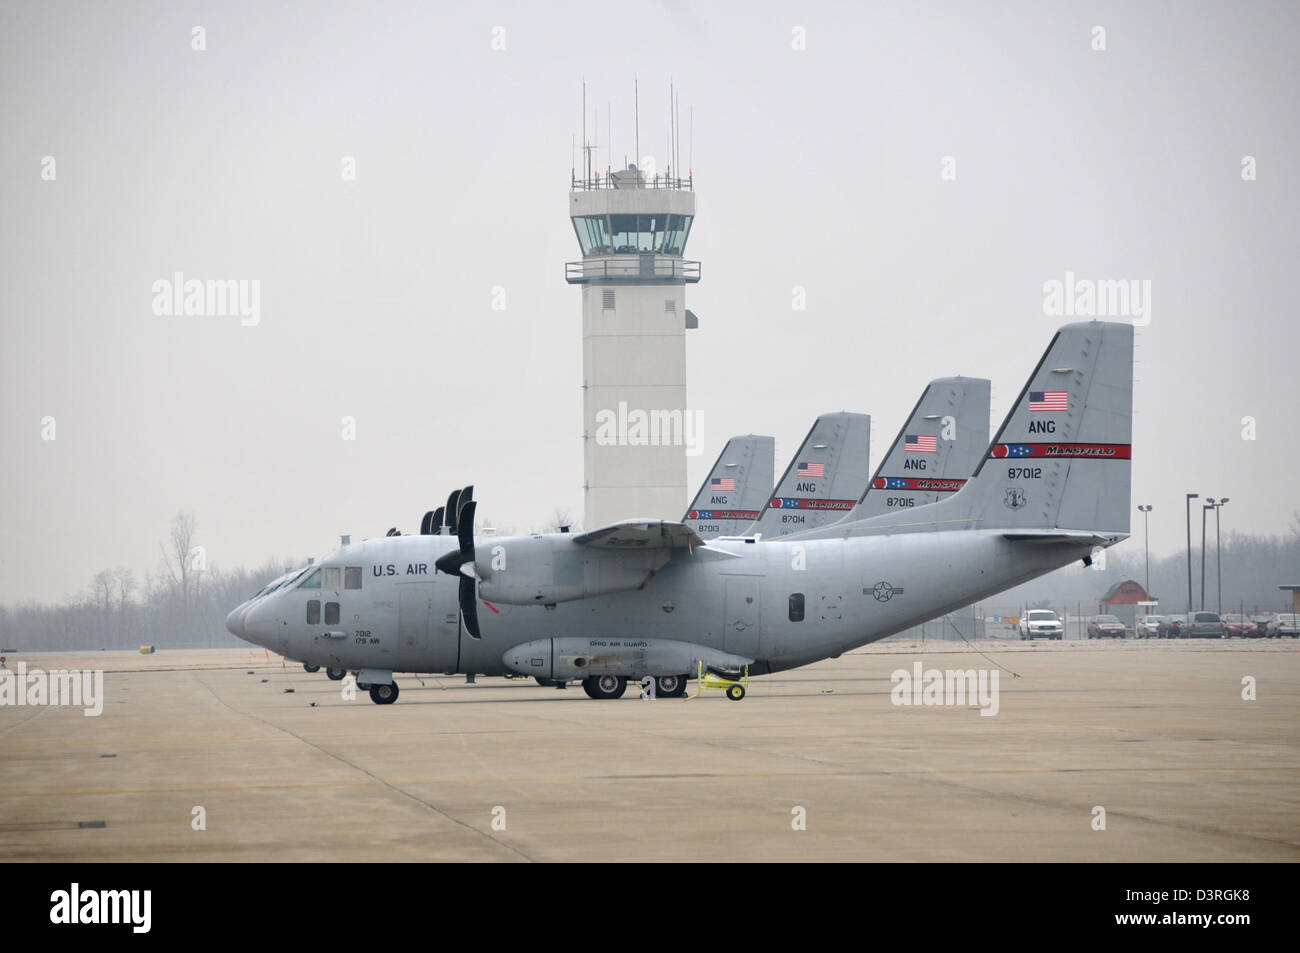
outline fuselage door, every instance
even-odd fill
[[[759,656],[760,634],[760,579],[747,577],[725,579],[724,651],[753,658]]]

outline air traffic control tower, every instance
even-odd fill
[[[687,505],[687,442],[698,446],[700,427],[686,406],[685,331],[697,323],[685,306],[685,286],[700,280],[700,263],[683,257],[695,210],[693,179],[648,176],[631,165],[625,170],[572,180],[569,212],[584,257],[566,265],[566,281],[581,286],[584,395],[584,525],[588,530],[629,518],[681,519]]]

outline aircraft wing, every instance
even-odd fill
[[[683,523],[658,520],[626,520],[572,537],[574,543],[585,547],[620,550],[635,550],[692,548],[703,545],[704,541],[692,528]]]
[[[1090,531],[1046,528],[1038,529],[1025,528],[1003,533],[1003,537],[1009,540],[1016,541],[1042,543],[1071,543],[1090,544],[1096,546],[1110,546],[1121,539],[1126,538],[1128,534],[1100,534]]]

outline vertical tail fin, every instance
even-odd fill
[[[945,499],[961,489],[980,462],[989,442],[990,380],[977,378],[951,377],[937,379],[928,385],[878,468],[862,497],[846,519],[855,520],[917,507]]]
[[[969,484],[950,503],[965,505],[968,515],[982,528],[1085,531],[1109,535],[1127,535],[1130,531],[1132,406],[1133,325],[1124,323],[1088,322],[1066,325],[1059,330],[1015,402]]]
[[[757,521],[744,531],[772,538],[818,527],[837,520],[851,510],[866,487],[869,477],[870,416],[862,414],[839,412],[819,416],[783,475]]]
[[[733,437],[729,440],[688,508],[684,520],[701,538],[708,539],[723,535],[733,535],[756,520],[769,498],[768,493],[774,478],[774,439],[769,436],[746,435]]]

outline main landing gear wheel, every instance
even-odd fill
[[[346,674],[346,670],[342,668],[335,668],[331,667],[326,670],[327,677],[331,680],[342,680]]]
[[[617,699],[622,697],[626,689],[627,681],[625,677],[609,675],[602,676],[592,676],[582,680],[583,688],[592,699]]]
[[[308,673],[315,673],[320,670],[320,666],[309,663],[304,662],[303,665],[304,670]]]
[[[399,690],[396,682],[388,684],[380,684],[370,685],[369,692],[372,701],[377,704],[383,705],[395,703],[399,695]]]
[[[727,688],[726,695],[730,700],[737,701],[741,700],[745,697],[746,691],[744,686],[740,684],[733,684]]]
[[[670,698],[682,697],[687,692],[687,677],[684,675],[656,676],[656,696]]]

